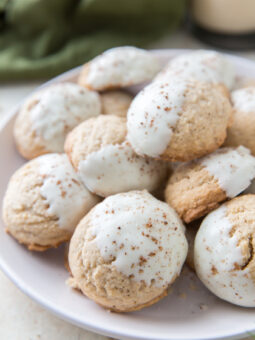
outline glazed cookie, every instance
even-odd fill
[[[128,139],[134,149],[138,154],[171,161],[188,161],[205,155],[215,150],[223,143],[226,136],[226,131],[231,119],[232,109],[229,99],[219,85],[189,80],[180,79],[176,77],[167,82],[156,82],[149,85],[140,92],[132,102],[127,114]]]
[[[101,92],[100,98],[101,96],[102,110],[102,114],[109,115],[114,115],[122,117],[126,117],[128,109],[133,99],[133,96],[127,92],[121,91],[107,91],[102,93]]]
[[[138,84],[151,80],[160,70],[160,66],[156,57],[151,53],[145,50],[130,46],[126,46],[124,47],[119,47],[110,49],[98,56],[88,63],[84,65],[78,80],[78,83],[83,86],[93,90],[100,91],[116,88],[120,88]]]
[[[214,51],[202,50],[197,51],[183,54],[172,59],[162,71],[157,75],[156,80],[166,79],[170,79],[176,76],[191,79],[195,79],[199,81],[212,83],[217,84],[221,84],[225,86],[230,89],[232,89],[234,85],[235,81],[235,73],[234,68],[231,62],[226,59],[223,55],[219,53]]]
[[[233,115],[233,121],[232,125],[228,129],[227,138],[224,145],[231,146],[235,146],[242,145],[248,147],[251,151],[254,156],[255,154],[255,141],[254,137],[255,133],[255,87],[248,87],[246,88],[240,89],[232,92],[231,97],[233,105],[234,110]]]
[[[14,173],[10,181],[4,198],[3,207],[3,217],[6,227],[6,231],[21,243],[25,244],[30,250],[36,250],[41,251],[51,247],[56,247],[63,242],[69,240],[77,224],[80,220],[99,200],[96,196],[92,195],[80,182],[65,154],[48,154],[39,157],[27,163]]]
[[[126,119],[111,115],[102,115],[96,118],[92,118],[81,124],[72,131],[68,136],[65,145],[65,150],[68,155],[70,160],[81,179],[90,191],[104,197],[117,193],[137,189],[146,189],[150,191],[156,190],[165,178],[167,171],[167,165],[159,161],[147,158],[143,158],[135,154],[131,147],[126,141]]]
[[[22,156],[28,159],[31,159],[40,155],[51,152],[63,152],[64,143],[67,133],[73,129],[76,125],[89,118],[101,114],[101,103],[99,95],[95,92],[87,90],[77,84],[69,83],[60,83],[42,89],[29,97],[21,109],[17,117],[14,128],[14,134],[17,147]]]
[[[146,191],[132,191],[128,193],[118,194],[107,198],[99,204],[79,223],[71,240],[69,251],[69,264],[73,277],[69,282],[72,287],[78,288],[88,297],[104,307],[113,311],[126,312],[137,310],[152,305],[167,294],[167,288],[179,275],[187,254],[187,243],[184,233],[184,227],[174,210],[166,204],[156,199]]]
[[[255,195],[243,195],[228,202],[209,214],[203,221],[195,239],[194,257],[196,273],[209,290],[219,297],[234,304],[247,307],[255,307],[255,259],[254,255],[255,245]]]
[[[236,196],[246,189],[250,184],[255,175],[255,159],[247,148],[241,146],[237,148],[223,148],[219,149],[213,153],[202,158],[179,166],[175,169],[170,177],[166,188],[165,195],[166,200],[177,212],[182,219],[188,223],[206,214],[212,210],[218,207],[219,203]]]

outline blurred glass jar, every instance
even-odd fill
[[[222,48],[235,49],[247,49],[255,47],[255,0],[191,0],[190,13],[190,21],[192,30],[195,35],[202,40],[208,43]]]

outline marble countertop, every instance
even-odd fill
[[[72,340],[104,340],[111,339],[81,329],[57,318],[31,300],[16,288],[8,278],[0,271],[0,340],[61,340],[65,339]],[[21,82],[23,83],[0,84],[0,124],[8,114],[8,111],[35,88],[41,84],[40,82]],[[211,48],[201,43],[184,31],[179,31],[169,37],[164,38],[150,46],[152,48]],[[255,60],[255,49],[254,51],[234,53],[254,60]],[[255,339],[251,337],[246,339]]]

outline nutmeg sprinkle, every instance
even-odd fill
[[[179,218],[173,209],[166,204],[156,199],[145,191],[131,191],[131,192],[114,195],[107,198],[95,207],[90,219],[91,225],[86,236],[91,240],[100,251],[101,256],[108,261],[114,258],[111,264],[128,277],[132,277],[135,281],[143,281],[149,285],[153,284],[156,286],[166,286],[171,282],[173,278],[179,274],[187,252],[187,242],[184,233],[184,228]],[[111,211],[114,210],[114,214],[106,214],[106,211]]]

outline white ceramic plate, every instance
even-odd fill
[[[187,339],[191,340],[229,338],[235,339],[247,336],[255,331],[255,310],[231,305],[213,296],[196,278],[194,274],[185,269],[184,272],[174,285],[173,289],[169,296],[153,306],[138,312],[123,314],[109,313],[79,293],[72,290],[65,284],[68,274],[64,266],[64,246],[58,249],[40,253],[31,252],[16,242],[4,232],[4,225],[0,218],[0,267],[19,288],[26,294],[43,306],[60,317],[83,328],[120,339],[173,340]],[[0,184],[0,200],[1,202],[9,179],[12,174],[24,161],[16,151],[12,135],[14,116],[18,108],[16,108],[5,122],[0,130],[0,165],[1,169]],[[235,65],[239,76],[251,77],[255,78],[255,63],[241,58],[229,56]],[[159,56],[163,63],[174,55],[186,52],[182,50],[163,50],[154,52]],[[52,80],[51,83],[74,80],[79,71],[79,67]]]

